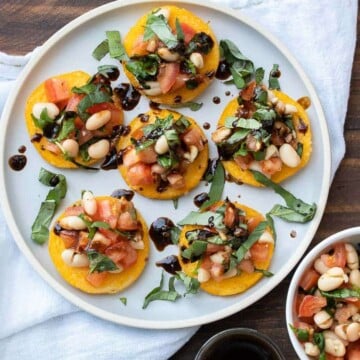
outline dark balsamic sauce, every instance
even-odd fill
[[[231,94],[231,92],[230,91],[226,91],[225,94],[226,96],[230,96]]]
[[[116,198],[121,199],[119,198],[124,197],[127,201],[131,201],[132,200],[134,196],[134,192],[130,190],[122,189],[117,189],[112,192],[110,196]]]
[[[27,159],[25,155],[14,155],[9,158],[8,163],[12,170],[18,171],[22,170],[25,166],[27,162]]]
[[[230,77],[231,73],[230,69],[230,65],[224,60],[220,61],[219,65],[215,74],[215,77],[220,80],[225,80]]]
[[[40,142],[43,135],[39,133],[35,133],[31,138],[31,140],[29,141],[34,142]]]
[[[210,123],[206,122],[203,124],[203,128],[206,130],[210,129],[211,126]]]
[[[112,149],[106,156],[103,162],[100,166],[101,169],[104,170],[110,170],[117,169],[118,165],[120,165],[122,162],[122,154],[120,151],[119,153],[115,150],[117,149]]]
[[[217,165],[217,159],[209,159],[208,162],[207,168],[202,179],[203,180],[212,179],[213,175],[214,176]]]
[[[128,111],[133,110],[138,104],[140,100],[141,96],[141,95],[131,84],[127,83],[122,83],[122,84],[114,89],[114,93],[119,99],[121,103],[123,110]]]
[[[216,96],[214,96],[212,100],[214,104],[220,104],[221,100],[220,97]]]
[[[175,275],[177,271],[181,271],[181,268],[178,257],[174,255],[171,255],[161,260],[156,262],[156,266],[161,267],[167,272],[171,274]]]
[[[194,197],[194,204],[199,208],[201,207],[203,203],[205,203],[208,199],[209,201],[209,197],[208,193],[204,192],[202,192]]]
[[[152,101],[150,101],[149,104],[150,108],[154,110],[160,110],[160,104]]]
[[[160,217],[153,222],[150,227],[149,234],[154,243],[154,244],[159,251],[163,251],[166,246],[173,244],[172,242],[171,235],[171,231],[175,226],[173,222],[169,219],[164,217]]]
[[[149,120],[150,116],[146,114],[139,114],[138,117],[142,123],[147,123]]]
[[[26,150],[27,150],[25,145],[21,145],[18,149],[18,152],[22,154],[26,152]]]
[[[55,187],[60,181],[60,179],[58,175],[54,175],[50,180],[49,182],[50,186]]]

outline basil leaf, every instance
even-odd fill
[[[253,117],[255,119],[262,122],[270,122],[271,125],[276,118],[276,114],[274,110],[272,109],[259,109],[254,112]]]
[[[310,337],[308,330],[299,328],[295,328],[293,325],[289,324],[290,327],[299,341],[304,342],[308,341]]]
[[[177,223],[181,226],[186,225],[214,226],[218,229],[222,229],[226,227],[223,223],[223,215],[219,213],[211,211],[199,212],[191,211],[184,219]]]
[[[225,57],[226,61],[230,63],[234,63],[235,61],[240,60],[246,62],[252,62],[245,56],[244,56],[238,48],[232,41],[228,40],[221,40],[220,42],[220,46],[223,52],[223,56]]]
[[[325,350],[325,339],[323,333],[319,332],[315,332],[313,335],[313,339],[315,343],[319,348],[320,352],[319,360],[324,360],[326,359]]]
[[[261,83],[263,81],[264,77],[265,71],[264,69],[260,67],[255,70],[255,80],[257,85]]]
[[[360,300],[360,288],[344,288],[340,289],[337,289],[329,292],[323,291],[321,291],[322,296],[327,297],[325,298],[343,299],[352,298],[350,297],[359,298]]]
[[[177,210],[178,208],[178,203],[179,199],[177,198],[176,198],[172,200],[173,202],[174,209]]]
[[[168,144],[170,148],[172,148],[179,144],[180,144],[180,139],[176,130],[174,129],[168,129],[170,130],[166,130],[164,133],[165,136]]]
[[[88,83],[80,87],[73,87],[71,90],[72,93],[83,94],[89,94],[95,92],[97,87],[96,85],[92,83]]]
[[[74,118],[68,118],[70,119],[65,119],[63,120],[59,134],[55,140],[59,142],[63,141],[63,140],[68,138],[70,133],[74,132],[75,130]]]
[[[271,272],[264,269],[259,269],[255,268],[254,271],[260,273],[265,277],[272,277],[274,274]]]
[[[239,262],[244,259],[245,254],[249,251],[251,247],[255,244],[264,232],[268,224],[265,220],[259,223],[259,224],[253,231],[249,236],[245,242],[240,246],[236,252],[237,261]]]
[[[119,299],[126,307],[127,303],[127,298],[125,297],[120,297]]]
[[[298,145],[296,151],[300,158],[302,157],[303,151],[303,145],[302,143],[298,143]]]
[[[177,245],[179,241],[179,237],[181,232],[181,229],[176,226],[173,226],[170,230],[170,234],[172,243],[176,245]]]
[[[135,142],[135,147],[136,153],[140,152],[151,146],[155,143],[155,140],[153,139],[148,139],[142,142]],[[133,140],[132,138],[131,140]]]
[[[46,126],[51,125],[54,123],[54,120],[49,117],[48,114],[47,110],[45,107],[40,114],[40,118],[36,118],[32,113],[31,115],[34,122],[35,126],[41,129],[44,129]]]
[[[266,219],[273,235],[274,241],[275,242],[276,242],[277,236],[276,230],[275,228],[274,221],[270,214],[268,212],[266,215]]]
[[[278,78],[280,75],[279,66],[278,64],[274,64],[272,70],[270,71],[269,78],[269,89],[273,89],[280,90],[280,84]]]
[[[182,257],[191,261],[191,262],[194,261],[203,254],[206,250],[207,246],[207,242],[205,241],[199,240],[195,240],[190,246],[182,251],[181,254]]]
[[[150,14],[147,19],[145,27],[144,42],[152,38],[154,33],[169,49],[175,48],[178,44],[178,41],[176,37],[172,32],[166,20],[162,15],[158,16],[155,14]]]
[[[280,218],[286,221],[291,222],[304,223],[308,222],[313,219],[314,214],[310,213],[306,215],[304,215],[290,208],[277,204],[270,210],[269,214]]]
[[[178,120],[177,119],[173,125],[173,126],[179,134],[182,134],[187,129],[191,126],[191,122],[185,118],[187,117],[181,116]]]
[[[181,271],[177,271],[176,274],[176,279],[182,281],[186,289],[184,296],[187,294],[194,294],[198,293],[200,286],[200,282],[195,278],[189,276],[183,272]]]
[[[176,28],[177,40],[180,41],[184,41],[185,37],[184,33],[181,26],[180,22],[178,18],[176,18],[175,24]]]
[[[93,105],[105,102],[112,102],[111,96],[107,93],[103,91],[100,90],[99,87],[96,87],[95,91],[88,94],[79,102],[77,109],[78,109],[78,113],[81,119],[86,120],[91,116],[87,113],[86,110]]]
[[[117,270],[118,268],[114,262],[108,257],[94,250],[90,250],[86,252],[90,263],[89,268],[89,273],[98,272],[110,271]]]
[[[160,62],[160,58],[155,53],[150,55],[144,56],[138,59],[133,59],[127,62],[126,61],[126,65],[127,70],[131,72],[138,80],[141,83],[148,80],[154,80],[158,72]]]
[[[150,302],[158,300],[167,301],[176,301],[177,299],[181,297],[181,295],[175,290],[174,285],[174,281],[175,277],[171,277],[169,280],[169,290],[167,291],[162,289],[163,287],[164,280],[164,276],[163,271],[161,277],[160,285],[152,290],[151,292],[147,294],[144,300],[143,307],[141,308],[146,309]]]
[[[108,45],[110,57],[116,59],[120,61],[127,61],[128,59],[127,55],[123,46],[121,42],[121,38],[120,33],[119,31],[106,31],[107,41],[108,39]]]
[[[49,227],[50,223],[61,200],[65,197],[67,189],[66,179],[64,175],[59,174],[55,174],[41,167],[39,174],[38,180],[43,184],[47,186],[54,186],[54,188],[49,191],[45,200],[41,204],[40,208],[32,226],[31,238],[35,242],[39,244],[45,243],[49,236]]]
[[[212,179],[210,190],[208,194],[208,200],[203,203],[200,208],[200,210],[204,209],[217,202],[221,200],[222,195],[225,184],[225,171],[221,162],[219,161],[218,161],[213,178]]]
[[[191,102],[186,102],[184,103],[177,104],[173,104],[172,103],[171,108],[190,108],[190,110],[195,111],[197,111],[201,109],[203,105],[203,103]]]
[[[252,129],[257,130],[255,129],[260,129],[263,125],[258,121],[252,118],[248,119],[243,118],[239,118],[232,116],[230,116],[225,119],[225,126],[228,128],[235,128]]]
[[[257,171],[251,170],[254,176],[255,180],[264,185],[271,188],[278,194],[283,198],[289,208],[302,215],[303,215],[305,220],[308,221],[312,220],[315,215],[317,207],[315,203],[311,204],[308,204],[301,200],[297,198],[292,194],[279,185],[273,182],[264,175]]]
[[[246,83],[246,82],[243,77],[238,71],[238,67],[237,69],[234,65],[231,65],[230,70],[231,74],[233,78],[232,80],[235,85],[238,89],[242,89],[245,87]]]
[[[245,139],[250,132],[250,130],[248,129],[239,129],[241,130],[236,130],[229,138],[225,140],[225,143],[230,144],[234,144],[239,142]]]
[[[178,162],[178,161],[171,153],[169,154],[159,155],[157,156],[157,160],[158,164],[166,169],[169,169],[174,167]]]
[[[95,59],[99,61],[101,60],[108,54],[109,50],[108,40],[103,40],[94,50],[92,53],[92,55]]]

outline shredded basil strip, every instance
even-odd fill
[[[261,122],[255,119],[249,118],[251,119],[239,118],[232,116],[230,116],[226,118],[225,122],[225,126],[228,128],[234,128],[253,129],[260,129],[262,126]]]
[[[177,223],[181,226],[186,225],[192,225],[209,226],[213,225],[213,226],[218,229],[222,229],[226,227],[223,223],[223,214],[216,212],[211,211],[199,212],[191,211],[184,219]]]
[[[295,328],[293,325],[289,324],[289,325],[291,329],[294,333],[297,338],[302,342],[305,342],[309,340],[310,335],[308,331],[309,330],[299,328]]]
[[[315,203],[311,204],[306,203],[300,199],[296,198],[295,196],[279,185],[273,182],[260,172],[251,170],[254,176],[255,180],[264,185],[271,188],[278,194],[283,198],[286,204],[291,211],[286,214],[284,209],[287,209],[277,204],[270,213],[272,215],[281,215],[281,218],[288,221],[292,221],[307,222],[313,219],[315,215],[317,207]],[[301,215],[303,216],[295,216],[294,212]]]
[[[176,28],[177,40],[180,41],[184,41],[185,37],[184,33],[181,26],[180,22],[178,18],[176,18],[175,24]]]
[[[90,264],[89,269],[89,273],[98,272],[111,271],[119,269],[116,265],[109,257],[94,250],[89,250],[88,249],[87,254]]]
[[[169,107],[174,108],[188,108],[193,111],[197,111],[201,109],[203,105],[203,103],[191,102],[187,102],[178,104],[173,104]]]
[[[104,40],[93,50],[92,55],[95,59],[99,61],[103,59],[108,53],[109,51],[109,47],[108,40]]]
[[[120,297],[119,299],[126,307],[127,303],[127,298],[125,297]]]
[[[221,162],[219,161],[218,161],[213,178],[211,184],[210,190],[208,194],[209,199],[208,200],[204,202],[200,208],[200,210],[204,209],[217,202],[221,200],[222,195],[225,184],[225,171]]]
[[[150,14],[147,19],[145,28],[144,37],[144,42],[152,38],[154,34],[170,49],[174,48],[178,45],[178,41],[176,36],[172,32],[168,24],[166,19],[162,15]]]
[[[179,238],[181,231],[180,227],[174,226],[170,229],[170,234],[172,243],[176,245],[179,243]]]
[[[66,179],[64,175],[59,174],[55,174],[41,167],[39,174],[38,180],[43,184],[47,186],[54,186],[51,184],[56,183],[56,184],[48,193],[46,199],[42,202],[38,213],[32,226],[31,238],[35,242],[39,244],[44,244],[49,237],[49,227],[50,223],[61,200],[65,197],[67,189]]]
[[[176,198],[172,200],[173,202],[174,209],[177,210],[178,208],[178,206],[179,198]]]
[[[360,288],[343,288],[341,289],[337,289],[329,292],[323,291],[321,291],[322,296],[327,297],[325,298],[344,299],[353,297],[356,298],[360,298]]]
[[[272,219],[271,214],[267,213],[266,215],[266,219],[273,235],[274,241],[276,244],[277,236],[277,235],[274,222],[273,217]]]
[[[264,269],[259,269],[255,268],[254,271],[260,273],[265,277],[272,277],[274,274],[271,272]]]
[[[48,125],[50,125],[54,123],[54,120],[49,117],[48,115],[47,108],[45,108],[41,111],[40,116],[40,118],[36,118],[32,113],[31,115],[34,122],[35,126],[41,129],[43,129]]]
[[[181,271],[177,271],[175,276],[177,277],[175,278],[181,281],[182,281],[185,287],[186,291],[184,295],[184,296],[187,294],[194,294],[198,293],[200,287],[200,283],[197,279],[190,276]]]
[[[304,215],[290,208],[277,204],[270,210],[269,214],[277,217],[283,219],[283,220],[288,222],[305,223],[311,221],[314,216],[313,212],[306,215]]]
[[[236,252],[237,261],[239,262],[244,259],[245,254],[249,251],[251,247],[255,244],[264,232],[268,224],[265,220],[259,223],[259,224],[253,231],[249,236],[245,242],[240,246]]]
[[[315,332],[313,335],[313,339],[315,343],[319,348],[320,351],[319,360],[324,360],[326,359],[325,348],[325,339],[323,333],[319,332]]]
[[[261,84],[262,80],[263,82],[265,71],[264,69],[260,67],[255,70],[255,80],[257,85]]]
[[[168,290],[164,290],[163,288],[164,284],[164,273],[162,272],[161,276],[160,285],[152,290],[151,292],[146,295],[144,301],[142,309],[146,309],[150,302],[158,300],[167,301],[175,301],[179,298],[182,296],[176,291],[176,290],[174,286],[175,276],[171,277],[169,280],[168,286]]]
[[[191,262],[195,260],[199,257],[206,251],[207,247],[207,241],[199,240],[195,240],[190,246],[182,251],[181,254],[182,257],[191,261]]]
[[[110,57],[116,59],[120,61],[127,61],[128,59],[127,55],[121,41],[121,36],[119,31],[106,31],[107,41],[108,39],[108,45]]]
[[[278,78],[278,76],[274,76],[274,72],[275,74],[279,72],[279,66],[278,64],[274,64],[273,67],[270,72],[269,77],[269,89],[273,89],[280,90],[280,84]]]

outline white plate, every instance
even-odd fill
[[[42,200],[49,190],[38,182],[37,176],[42,166],[52,171],[60,172],[44,162],[30,143],[24,121],[25,101],[32,90],[45,79],[54,75],[79,69],[95,74],[99,63],[92,58],[91,54],[96,45],[104,39],[106,30],[118,29],[123,36],[139,17],[154,7],[165,3],[159,2],[140,1],[136,2],[114,2],[96,9],[74,20],[49,39],[27,66],[9,98],[3,113],[0,148],[1,152],[1,173],[0,192],[4,213],[12,233],[19,247],[32,265],[47,282],[67,299],[92,314],[117,323],[146,328],[178,328],[202,324],[226,317],[252,304],[273,289],[293,268],[311,242],[323,213],[329,188],[330,170],[330,151],[327,127],[319,101],[313,87],[296,61],[282,45],[252,22],[233,10],[226,10],[208,5],[201,5],[186,1],[175,3],[189,9],[210,23],[218,39],[231,39],[236,42],[242,52],[254,61],[255,65],[264,67],[268,72],[274,63],[280,64],[282,89],[295,99],[305,95],[311,97],[312,105],[308,112],[312,121],[313,137],[313,154],[307,167],[283,185],[306,202],[316,202],[319,208],[313,221],[305,225],[289,224],[276,219],[278,241],[270,270],[274,273],[273,277],[264,279],[243,294],[224,298],[212,296],[202,292],[195,296],[189,295],[175,303],[160,301],[151,303],[146,310],[141,309],[145,295],[160,283],[161,269],[155,266],[155,262],[178,250],[174,247],[169,247],[163,252],[159,252],[152,246],[148,264],[141,278],[131,287],[120,294],[129,300],[126,307],[119,300],[120,295],[97,296],[84,294],[65,283],[55,269],[49,257],[46,245],[40,246],[30,240],[31,226]],[[68,193],[57,214],[80,197],[81,189],[91,189],[97,195],[110,194],[114,189],[127,187],[116,170],[95,172],[60,170],[66,176],[68,183]],[[176,221],[184,217],[190,210],[194,210],[193,196],[208,189],[203,183],[186,197],[179,200],[179,208],[175,210],[171,201],[154,201],[136,195],[133,200],[149,224],[160,216],[167,216]],[[210,122],[212,127],[206,132],[209,137],[224,106],[237,92],[234,86],[227,87],[216,80],[198,100],[205,103],[199,112],[182,111],[197,119],[199,123]],[[224,195],[247,204],[264,213],[270,210],[272,205],[282,201],[271,189],[259,189],[227,183]],[[25,168],[19,172],[12,171],[7,163],[10,156],[15,155],[20,145],[25,145],[28,162]],[[148,102],[144,98],[134,112],[125,112],[125,121],[129,122],[132,118],[148,109]],[[212,101],[213,96],[221,97],[221,104],[215,105]],[[290,236],[292,229],[297,232],[296,239]],[[216,157],[216,149],[211,147],[211,156]],[[232,96],[225,96],[225,90],[231,90]],[[112,63],[107,59],[100,64]]]

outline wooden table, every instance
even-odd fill
[[[358,41],[357,45],[353,70],[349,103],[345,126],[345,136],[347,147],[346,154],[332,184],[324,216],[311,246],[312,247],[326,237],[333,233],[349,227],[360,225],[360,124],[359,120],[360,112],[360,45]],[[64,0],[60,1],[52,0],[0,0],[0,51],[16,54],[25,54],[41,44],[60,28],[78,16],[95,7],[108,2],[100,0]],[[287,359],[297,359],[288,338],[284,316],[286,294],[292,274],[291,272],[275,289],[262,299],[250,307],[228,318],[203,326],[182,349],[172,357],[173,360],[192,359],[200,347],[209,337],[222,330],[235,327],[248,327],[256,329],[270,336],[279,345]],[[360,32],[360,22],[358,16],[358,40]]]

